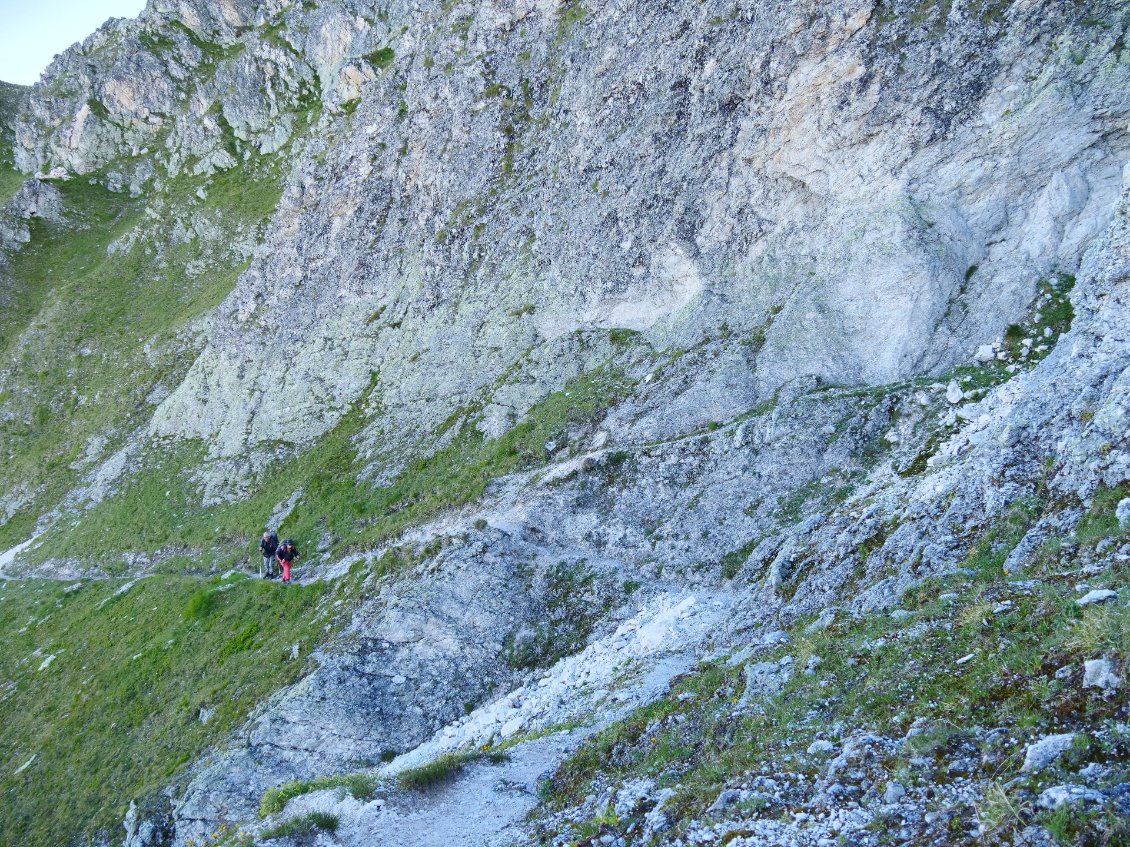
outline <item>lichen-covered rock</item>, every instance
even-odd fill
[[[125,847],[171,847],[175,837],[175,825],[173,815],[173,805],[167,793],[162,792],[144,798],[139,801],[131,801],[124,821],[125,835]]]
[[[1072,746],[1076,737],[1076,733],[1061,733],[1047,736],[1032,744],[1026,748],[1024,761],[1021,767],[1021,772],[1033,772],[1042,770],[1050,765]]]

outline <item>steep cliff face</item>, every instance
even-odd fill
[[[1002,332],[1030,302],[1040,277],[1077,266],[1082,246],[1109,220],[1127,142],[1116,30],[1082,23],[1073,7],[927,8],[910,15],[866,4],[834,12],[793,6],[672,10],[544,4],[369,10],[345,4],[212,9],[155,4],[138,23],[117,22],[59,61],[19,127],[18,161],[27,170],[108,168],[111,180],[136,186],[154,170],[204,172],[277,151],[294,133],[294,110],[317,100],[328,109],[303,156],[294,158],[282,202],[259,255],[212,319],[206,348],[152,418],[150,435],[205,439],[210,457],[237,463],[216,471],[218,498],[244,489],[251,469],[245,458],[283,444],[309,445],[359,402],[367,421],[359,442],[377,479],[392,476],[450,416],[497,437],[549,391],[608,357],[607,330],[631,330],[631,344],[663,350],[694,347],[721,330],[764,338],[764,346],[739,366],[743,393],[764,399],[786,381],[811,375],[835,383],[879,384],[947,368]]]
[[[1130,156],[1130,16],[1120,3],[1003,2],[806,4],[726,2],[221,2],[153,0],[137,21],[114,21],[57,60],[30,93],[2,91],[18,170],[0,215],[0,396],[6,464],[0,471],[0,571],[57,576],[219,571],[246,563],[245,539],[265,524],[299,540],[308,570],[337,586],[317,614],[327,625],[301,681],[236,719],[210,756],[121,787],[144,798],[127,819],[128,844],[197,843],[217,832],[259,839],[312,811],[334,816],[343,843],[569,843],[598,835],[663,843],[808,844],[846,832],[866,844],[898,801],[842,785],[852,757],[917,768],[850,740],[869,732],[893,750],[914,719],[976,722],[986,733],[1055,727],[1014,691],[1053,685],[993,629],[1012,686],[991,687],[999,713],[974,713],[967,687],[881,718],[850,690],[894,681],[860,676],[858,655],[919,638],[963,645],[973,618],[922,604],[917,635],[885,630],[888,610],[957,578],[960,602],[1008,616],[1036,593],[1067,608],[1074,567],[1119,590],[1129,512],[1126,164]],[[1102,657],[1122,673],[1122,612],[1063,644],[1017,618],[1013,640],[1071,662]],[[421,799],[403,790],[432,759],[509,749],[504,775],[475,764],[467,781]],[[795,739],[740,746],[790,699],[811,706],[847,758],[820,765],[809,715],[782,719]],[[926,820],[931,795],[910,793],[907,839],[985,835],[985,816]],[[715,759],[722,736],[752,762],[812,784],[754,804],[748,763]],[[1126,699],[1111,685],[1102,704],[1065,695],[1056,708],[1109,735]],[[986,757],[945,808],[991,803],[997,760]],[[829,809],[825,829],[776,828],[780,810]],[[927,680],[952,659],[947,647],[904,659]],[[370,787],[351,798],[314,790],[350,773]],[[668,731],[670,761],[646,745]],[[282,783],[299,801],[263,799]],[[695,749],[702,773],[671,751]]]

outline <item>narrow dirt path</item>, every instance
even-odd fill
[[[674,678],[688,671],[715,648],[715,638],[723,633],[736,600],[733,594],[718,592],[704,595],[660,596],[611,634],[589,645],[582,653],[563,659],[538,679],[440,730],[433,738],[381,769],[387,778],[433,761],[445,753],[487,745],[506,748],[508,760],[495,764],[485,761],[466,766],[448,779],[419,792],[391,788],[367,804],[327,790],[295,799],[281,815],[263,823],[265,827],[315,811],[329,812],[339,818],[339,827],[332,843],[360,847],[506,847],[523,837],[526,816],[538,804],[538,784],[586,739],[640,707],[666,694]]]

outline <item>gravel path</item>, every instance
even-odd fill
[[[394,790],[366,804],[328,790],[300,797],[264,827],[317,810],[338,815],[340,824],[334,844],[373,847],[504,847],[522,838],[525,818],[538,802],[538,781],[549,774],[586,739],[640,706],[663,696],[676,676],[693,668],[710,649],[712,636],[723,627],[735,599],[726,593],[695,596],[663,596],[578,655],[561,660],[540,679],[497,700],[437,733],[431,740],[384,767],[386,777],[432,761],[447,752],[511,740],[508,760],[496,764],[485,761],[466,766],[455,776],[422,792]]]

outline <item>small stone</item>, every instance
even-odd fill
[[[1117,599],[1117,593],[1111,590],[1105,589],[1095,589],[1090,591],[1081,598],[1076,600],[1077,605],[1084,607],[1110,601]]]
[[[723,811],[740,801],[741,794],[739,790],[733,789],[726,789],[720,793],[716,800],[708,810],[708,813],[715,813]]]
[[[1059,785],[1047,789],[1040,794],[1037,803],[1039,807],[1046,809],[1057,809],[1067,804],[1083,803],[1102,804],[1105,798],[1102,793],[1097,790],[1077,785]]]
[[[763,635],[758,639],[757,644],[760,647],[769,647],[789,643],[790,639],[786,632],[779,630],[775,630]]]
[[[955,663],[959,666],[963,665],[971,661],[976,657],[976,653],[971,653],[958,659]]]
[[[949,403],[954,404],[960,403],[964,398],[964,392],[956,381],[951,381],[946,389],[946,398]]]
[[[1068,680],[1073,670],[1073,666],[1067,665],[1057,670],[1054,675],[1055,679],[1062,681]]]
[[[1073,743],[1076,737],[1076,733],[1064,733],[1046,736],[1038,741],[1031,744],[1026,748],[1025,760],[1021,768],[1022,773],[1037,772],[1047,767],[1056,761]]]
[[[992,344],[983,344],[978,347],[974,357],[977,362],[982,362],[982,363],[990,361],[995,358],[995,355]]]
[[[1097,688],[1107,691],[1118,689],[1121,685],[1121,681],[1115,671],[1114,663],[1106,658],[1084,661],[1084,671],[1083,688]]]
[[[905,620],[915,616],[915,612],[910,610],[902,609],[897,609],[890,612],[889,616],[892,620],[899,621]]]
[[[834,622],[835,616],[835,611],[831,609],[824,609],[818,618],[806,627],[805,632],[808,634],[813,634],[825,630]]]
[[[1108,766],[1095,762],[1091,762],[1079,771],[1078,775],[1086,779],[1100,779],[1106,776],[1110,770]]]
[[[820,739],[811,743],[807,749],[808,754],[813,756],[820,755],[829,755],[835,750],[835,746],[831,741]]]
[[[901,801],[906,795],[906,790],[898,781],[891,781],[887,783],[884,793],[884,802],[887,804],[895,804]]]
[[[407,680],[403,675],[396,675],[391,679],[392,684],[397,686],[405,684]]]

